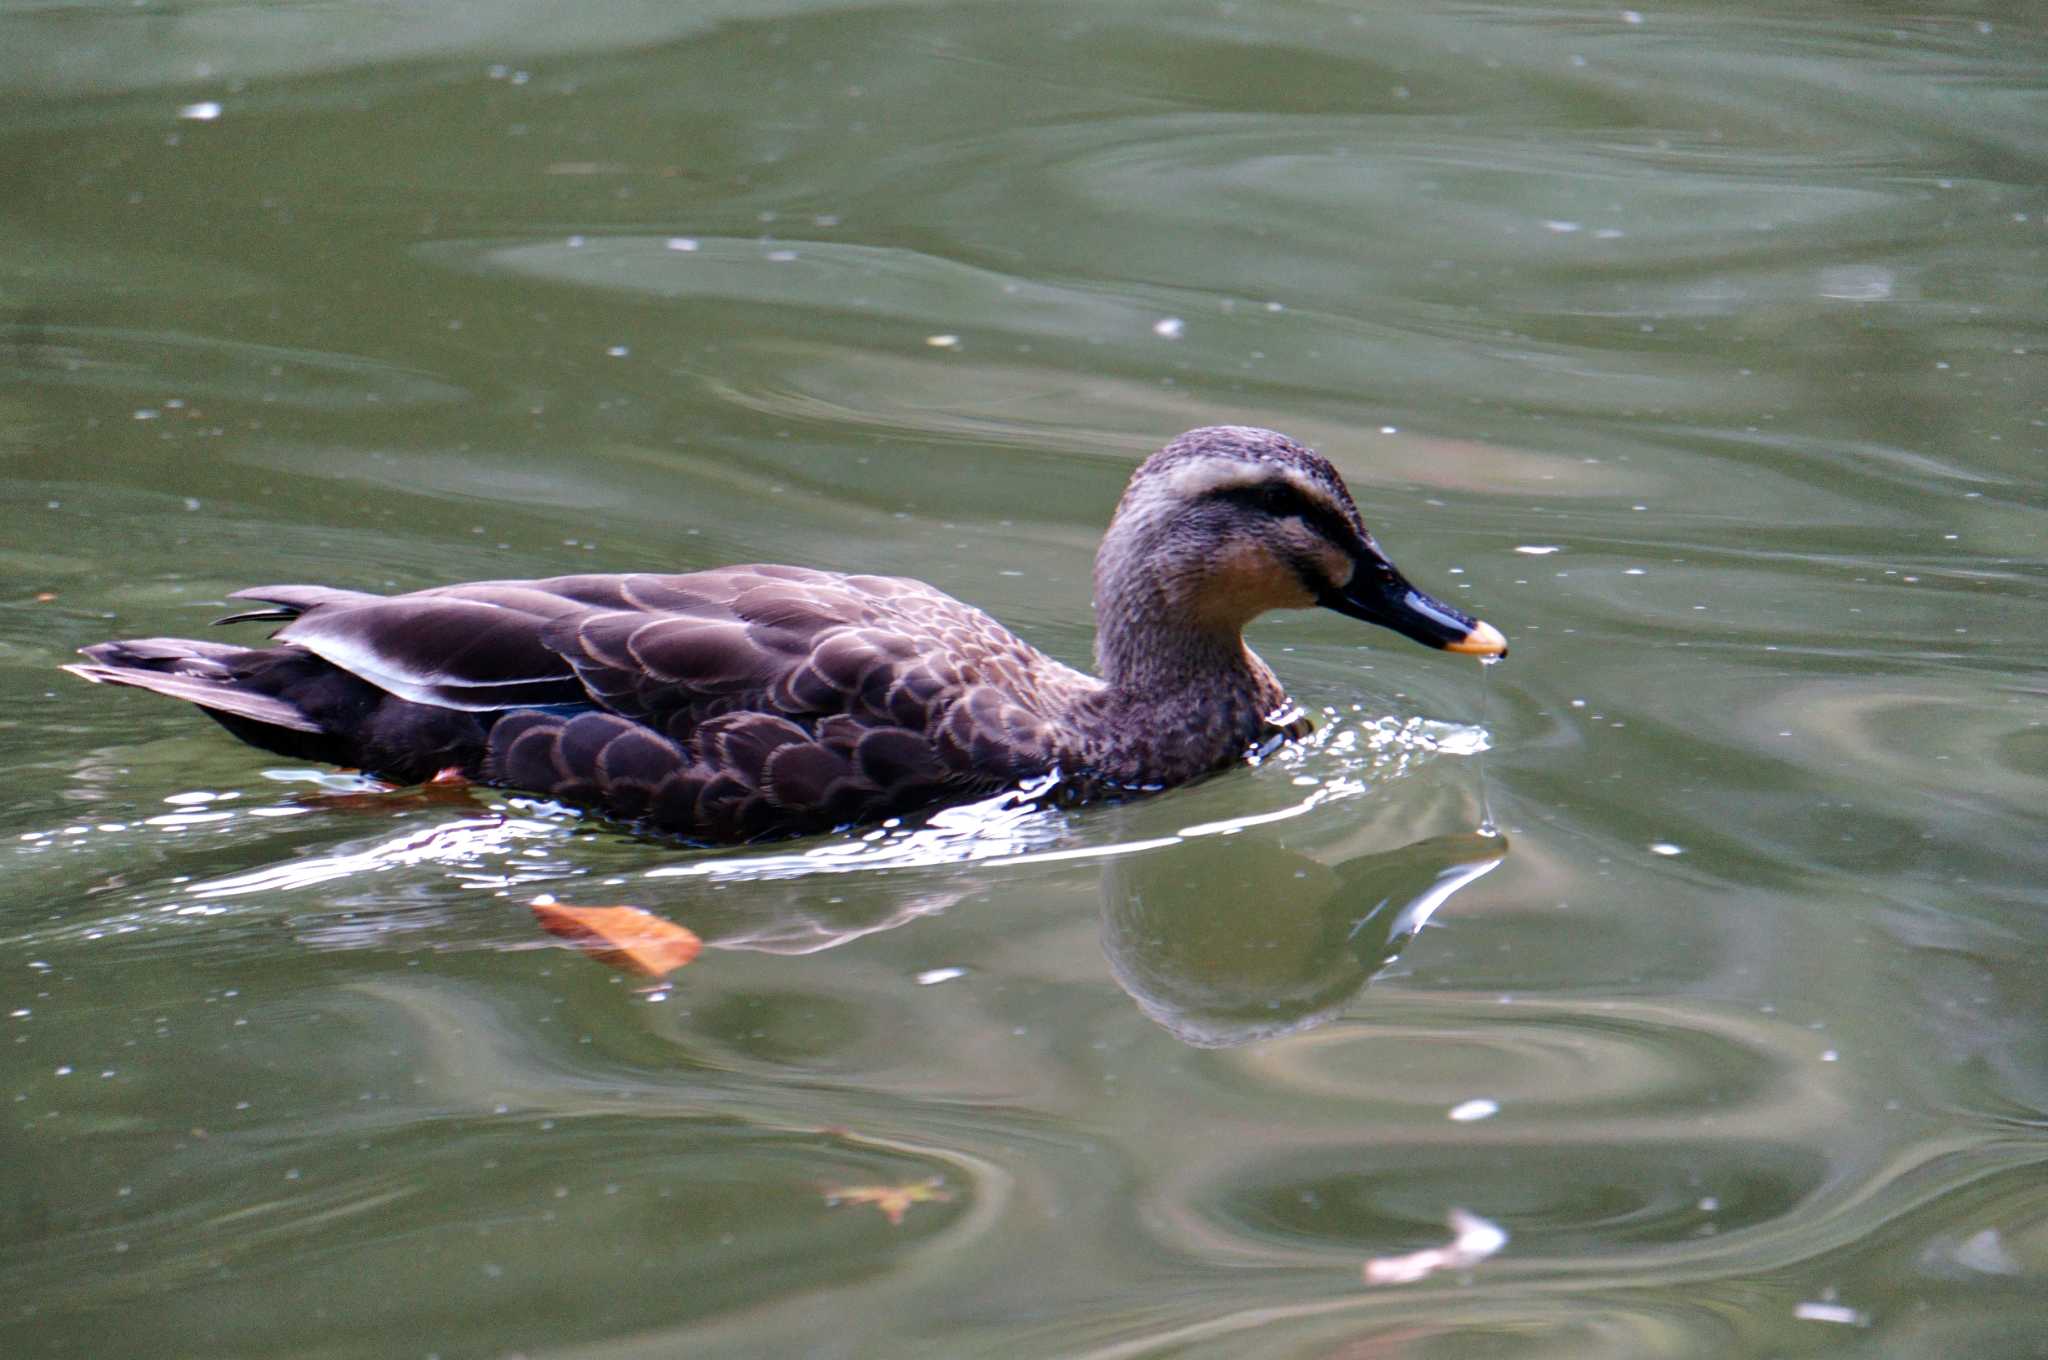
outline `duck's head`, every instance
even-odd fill
[[[1276,432],[1250,427],[1220,426],[1188,431],[1151,457],[1135,471],[1102,545],[1096,566],[1097,604],[1133,623],[1137,614],[1160,611],[1199,631],[1231,635],[1270,609],[1318,606],[1383,626],[1431,647],[1484,657],[1504,656],[1507,642],[1497,629],[1412,587],[1374,541],[1336,469],[1324,457]]]

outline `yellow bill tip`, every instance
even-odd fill
[[[1476,623],[1463,639],[1445,644],[1445,650],[1457,653],[1486,657],[1500,657],[1506,655],[1508,648],[1506,639],[1501,632],[1488,623],[1481,621]]]

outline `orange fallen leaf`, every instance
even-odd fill
[[[825,1194],[827,1205],[835,1207],[842,1204],[873,1205],[883,1212],[892,1226],[900,1226],[907,1211],[913,1204],[925,1202],[950,1202],[954,1196],[942,1187],[942,1179],[935,1177],[924,1181],[895,1186],[881,1186],[877,1185],[827,1188]]]
[[[691,963],[701,951],[701,940],[695,933],[640,908],[629,906],[574,906],[543,899],[530,904],[541,926],[550,933],[570,940],[594,958],[616,968],[656,979]]]
[[[36,592],[34,598],[37,603],[47,603],[55,601],[58,597],[54,592],[46,591]]]

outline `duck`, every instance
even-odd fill
[[[216,622],[279,624],[260,647],[168,637],[99,642],[64,669],[89,681],[138,688],[191,703],[245,743],[286,758],[349,767],[400,785],[457,779],[543,796],[642,830],[705,844],[741,843],[872,823],[1047,780],[1070,799],[1158,791],[1222,770],[1311,729],[1271,669],[1244,642],[1245,625],[1271,610],[1322,607],[1448,652],[1497,659],[1508,649],[1500,630],[1412,587],[1367,529],[1338,471],[1316,451],[1269,429],[1221,425],[1184,432],[1138,465],[1115,509],[1094,562],[1095,675],[1037,650],[985,613],[919,580],[759,563],[673,574],[590,574],[453,584],[388,596],[326,585],[258,585],[229,596],[258,605]]]

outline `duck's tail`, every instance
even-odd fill
[[[484,725],[471,715],[405,702],[297,646],[248,647],[178,638],[106,641],[80,650],[88,660],[62,668],[87,680],[148,690],[194,704],[242,741],[286,758],[361,768],[409,784],[447,768],[473,769],[481,757]]]
[[[276,687],[252,684],[262,668],[250,664],[263,658],[265,650],[171,637],[107,642],[79,649],[89,662],[65,665],[62,669],[93,682],[132,686],[187,701],[218,715],[228,715],[268,727],[305,734],[323,734],[324,727]]]

